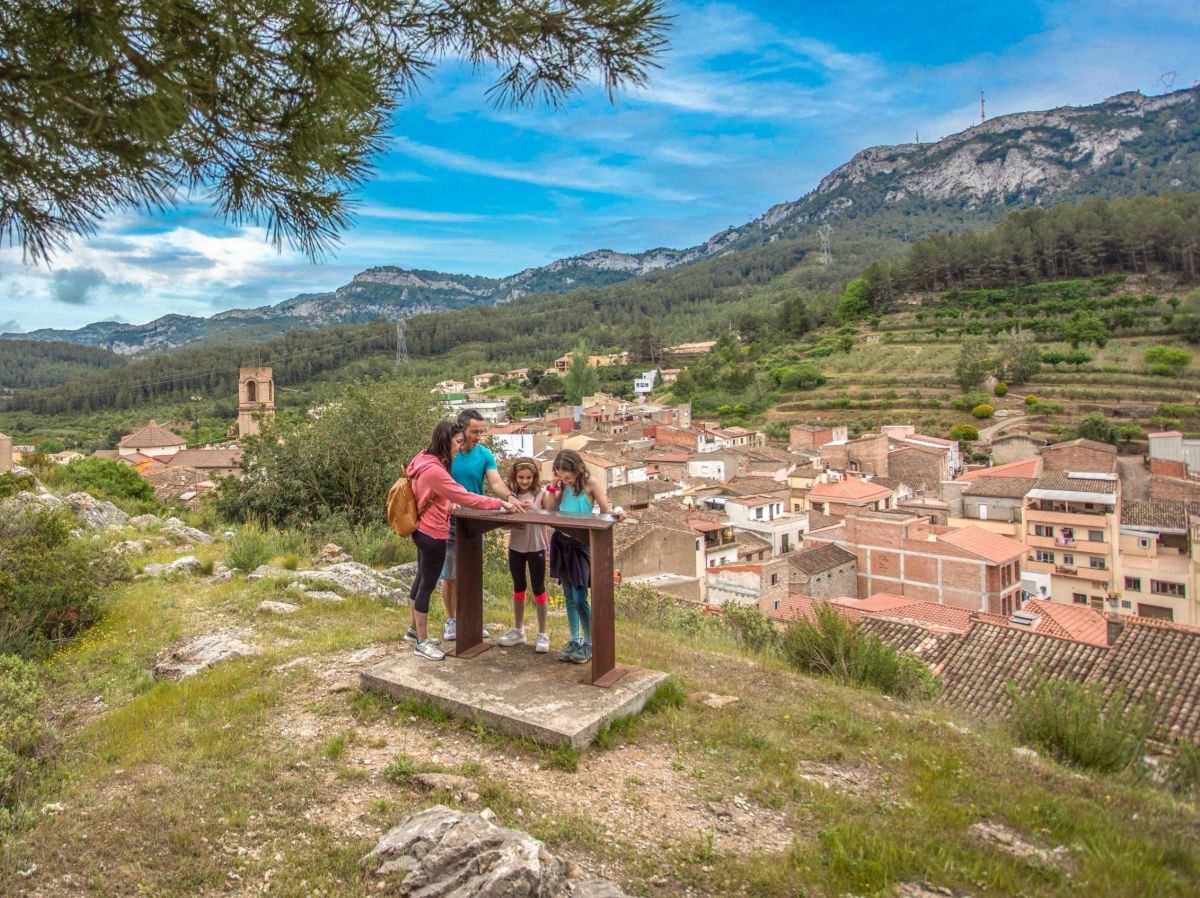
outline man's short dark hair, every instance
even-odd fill
[[[484,421],[483,417],[476,409],[464,409],[457,417],[457,423],[465,429],[469,426],[472,421]]]

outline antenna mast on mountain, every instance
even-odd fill
[[[981,88],[980,93],[980,123],[984,122],[986,118],[985,111],[985,93]]]
[[[914,135],[914,143],[915,143],[919,144],[920,142],[919,130],[915,130]]]
[[[409,359],[406,337],[406,320],[402,318],[396,322],[397,345],[396,350],[396,365],[398,366],[403,363],[407,363]]]
[[[1163,87],[1165,93],[1169,93],[1172,91],[1178,75],[1177,71],[1172,70],[1161,74],[1159,80]]]
[[[831,250],[830,239],[832,228],[828,223],[822,225],[817,229],[821,240],[821,264],[826,265],[831,264],[833,260]]]

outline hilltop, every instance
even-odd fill
[[[797,200],[776,205],[752,222],[717,233],[702,243],[682,250],[659,248],[635,254],[598,250],[498,279],[387,266],[366,270],[331,292],[301,295],[272,306],[227,311],[205,318],[170,314],[142,326],[105,321],[74,330],[45,329],[3,338],[64,341],[104,347],[125,355],[202,341],[255,342],[298,328],[311,329],[509,303],[522,297],[603,288],[736,253],[748,270],[758,265],[763,248],[778,241],[815,241],[816,227],[828,223],[834,230],[838,253],[847,251],[847,242],[868,238],[880,241],[869,253],[875,259],[895,250],[894,242],[992,224],[1014,209],[1093,197],[1115,197],[1200,188],[1200,89],[1192,88],[1152,98],[1130,91],[1093,105],[1001,116],[935,142],[867,148],[823,178],[816,189]]]

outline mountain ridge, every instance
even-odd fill
[[[991,119],[932,143],[869,146],[827,174],[814,189],[797,200],[776,204],[747,224],[719,232],[703,242],[682,250],[660,247],[632,254],[602,248],[496,279],[385,265],[367,269],[333,291],[298,295],[273,305],[223,311],[206,318],[171,314],[142,325],[99,321],[75,330],[44,329],[0,336],[5,339],[56,340],[102,347],[125,355],[170,348],[202,340],[264,338],[296,328],[318,328],[460,309],[476,305],[501,305],[530,294],[564,293],[582,287],[602,287],[800,234],[825,223],[910,241],[934,232],[992,223],[1015,208],[1092,195],[1115,196],[1174,189],[1200,189],[1200,89],[1190,88],[1153,97],[1130,90],[1089,106],[1013,113]]]

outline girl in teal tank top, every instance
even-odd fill
[[[583,664],[591,660],[591,610],[588,593],[590,585],[590,553],[588,547],[562,531],[556,530],[551,543],[550,571],[563,587],[571,639],[559,656],[560,660]],[[590,477],[586,464],[577,451],[563,450],[556,454],[552,464],[553,480],[542,503],[547,510],[569,513],[591,513],[597,506],[602,513],[614,514],[603,483]],[[619,508],[615,513],[619,521],[624,515]]]

